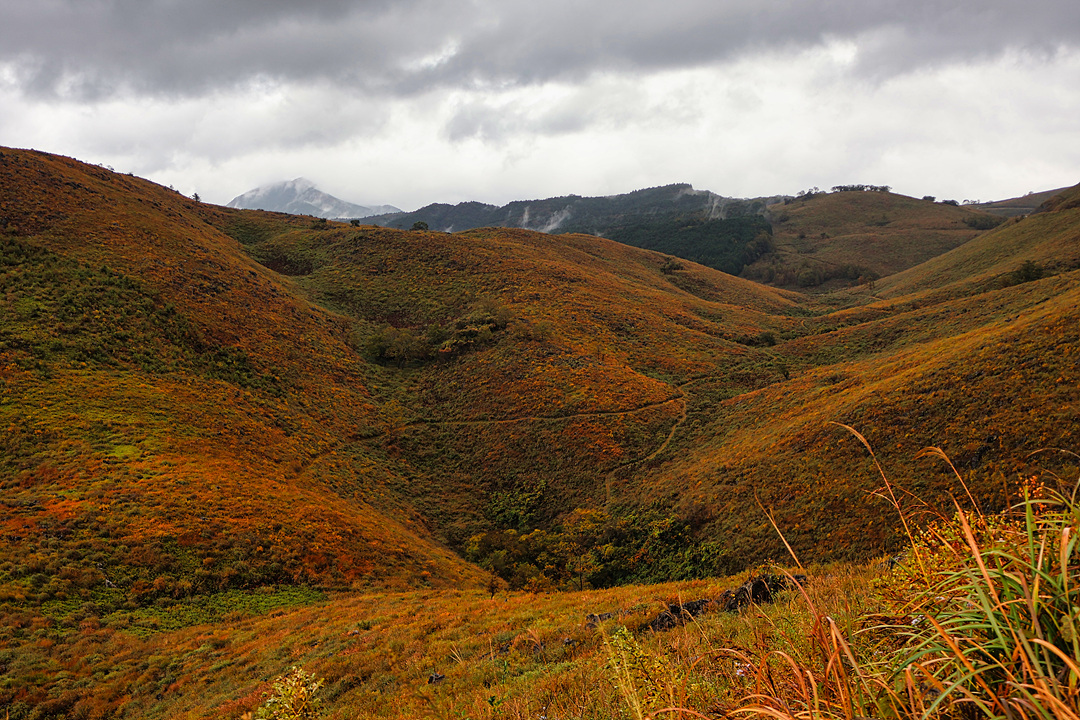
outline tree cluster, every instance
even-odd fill
[[[794,267],[771,264],[753,268],[744,273],[745,277],[761,282],[782,286],[815,287],[831,280],[840,279],[862,284],[878,279],[877,273],[849,262],[837,265],[809,264],[805,263],[801,266]]]
[[[977,230],[987,230],[992,229],[1005,222],[1006,218],[992,215],[976,215],[965,218],[964,222],[967,226]]]
[[[844,192],[890,192],[892,186],[884,185],[880,186],[864,184],[850,184],[848,185],[838,185],[831,188],[831,192],[835,193]]]
[[[512,589],[544,590],[557,588],[580,589],[703,577],[726,573],[730,568],[723,543],[703,542],[694,538],[694,528],[701,519],[685,518],[659,507],[647,508],[575,509],[553,528],[528,531],[510,528],[490,531],[473,536],[465,546],[466,557],[504,579]]]
[[[609,237],[618,242],[655,251],[685,259],[735,275],[739,274],[745,265],[752,263],[773,249],[770,224],[759,214],[741,217],[710,219],[696,216],[647,221],[625,225],[611,230]],[[666,274],[675,273],[677,263],[666,263],[660,270]]]
[[[826,194],[826,193],[816,186],[810,188],[805,190],[801,190],[796,193],[796,200],[806,200],[818,196]]]
[[[376,361],[396,363],[400,368],[410,364],[437,359],[447,359],[474,347],[488,345],[495,341],[497,333],[506,327],[510,319],[510,310],[489,301],[478,303],[469,313],[446,326],[434,324],[421,328],[383,326],[369,337],[363,348],[366,355]]]
[[[1030,259],[1024,261],[1018,268],[1007,275],[1004,283],[1006,286],[1020,284],[1030,282],[1041,279],[1045,274],[1045,269]]]

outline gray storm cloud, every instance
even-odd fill
[[[599,0],[585,4],[571,0],[531,1],[509,0],[320,0],[302,3],[275,0],[0,0],[0,58],[22,93],[96,100],[115,95],[196,96],[257,81],[326,83],[371,94],[401,96],[443,88],[493,88],[578,80],[596,72],[638,72],[715,64],[756,52],[805,48],[836,38],[860,41],[856,70],[870,76],[890,76],[931,64],[993,56],[1010,49],[1045,55],[1080,45],[1080,4],[1072,0],[1048,0],[1020,3],[1010,0],[876,0],[717,2],[713,0]]]

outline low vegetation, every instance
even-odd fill
[[[648,647],[620,627],[609,642],[612,669],[630,717],[651,718],[675,714],[709,717],[719,713],[787,718],[891,717],[1076,718],[1080,709],[1080,653],[1075,632],[1080,573],[1076,534],[1079,516],[1074,487],[1065,494],[1039,486],[1019,504],[1000,516],[961,511],[920,531],[911,546],[868,585],[857,590],[831,585],[827,595],[811,579],[778,615],[775,608],[762,609],[755,620],[760,634],[757,642],[715,641],[715,623],[700,621],[678,654]]]

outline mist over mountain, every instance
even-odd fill
[[[515,227],[549,233],[581,233],[605,236],[613,229],[647,220],[659,220],[692,215],[708,220],[728,219],[763,214],[768,205],[785,199],[782,195],[749,199],[725,197],[706,190],[696,190],[690,184],[679,183],[605,197],[586,197],[571,195],[544,199],[515,201],[502,206],[467,201],[456,205],[435,203],[412,212],[387,214],[369,218],[373,223],[392,228],[407,229],[417,222],[424,222],[433,230],[452,232],[484,227]]]
[[[265,210],[328,218],[362,218],[389,213],[401,213],[400,209],[391,205],[366,206],[348,202],[321,191],[308,179],[301,177],[290,181],[285,181],[252,189],[232,199],[227,205],[231,208]]]

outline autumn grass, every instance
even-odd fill
[[[930,542],[945,556],[945,565],[927,597],[920,598],[928,625],[910,633],[906,643],[914,648],[898,667],[907,674],[924,674],[938,691],[926,712],[942,707],[970,707],[985,717],[1077,718],[1080,705],[1080,639],[1076,635],[1080,593],[1080,558],[1076,535],[1080,512],[1074,488],[1069,494],[1038,486],[1028,490],[1010,523],[994,527],[981,515],[970,516],[959,509],[952,525],[933,529]]]
[[[757,653],[729,642],[718,646],[708,657],[729,659],[737,670],[712,698],[693,702],[686,692],[676,697],[673,690],[705,680],[696,664],[688,681],[686,667],[668,673],[669,679],[657,682],[666,661],[661,654],[634,654],[639,647],[619,634],[614,641],[621,688],[632,718],[657,718],[668,715],[709,718],[719,707],[729,713],[789,720],[852,718],[1077,718],[1080,707],[1080,639],[1077,634],[1080,600],[1080,556],[1076,535],[1080,514],[1076,482],[1053,489],[1033,479],[1024,486],[1022,501],[1002,514],[987,515],[975,508],[954,507],[955,513],[918,531],[907,525],[912,545],[873,583],[872,602],[842,616],[835,611],[835,594],[825,598],[813,591],[814,581],[799,587],[798,608],[784,617],[795,626],[792,633],[781,633],[784,641],[759,644]],[[902,514],[893,485],[882,470],[883,490]],[[938,448],[928,451],[952,465]]]
[[[51,622],[37,623],[27,615],[11,614],[5,618],[5,645],[15,653],[19,672],[32,660],[40,672],[66,672],[70,682],[56,685],[35,704],[66,696],[78,712],[105,714],[123,696],[129,712],[148,718],[237,718],[259,707],[274,680],[296,665],[326,681],[321,695],[329,718],[471,717],[476,718],[576,717],[609,718],[621,716],[621,699],[607,671],[603,636],[620,625],[636,630],[680,598],[715,597],[739,580],[731,579],[553,594],[428,591],[397,593],[338,594],[306,607],[278,609],[265,616],[237,615],[218,623],[162,632],[140,639],[89,616],[81,629],[59,632]],[[683,634],[668,634],[648,644],[673,639],[685,657],[690,648]],[[614,613],[600,628],[589,625],[587,613]],[[64,695],[71,683],[84,690],[82,697]],[[434,672],[445,676],[443,683],[427,684]]]

